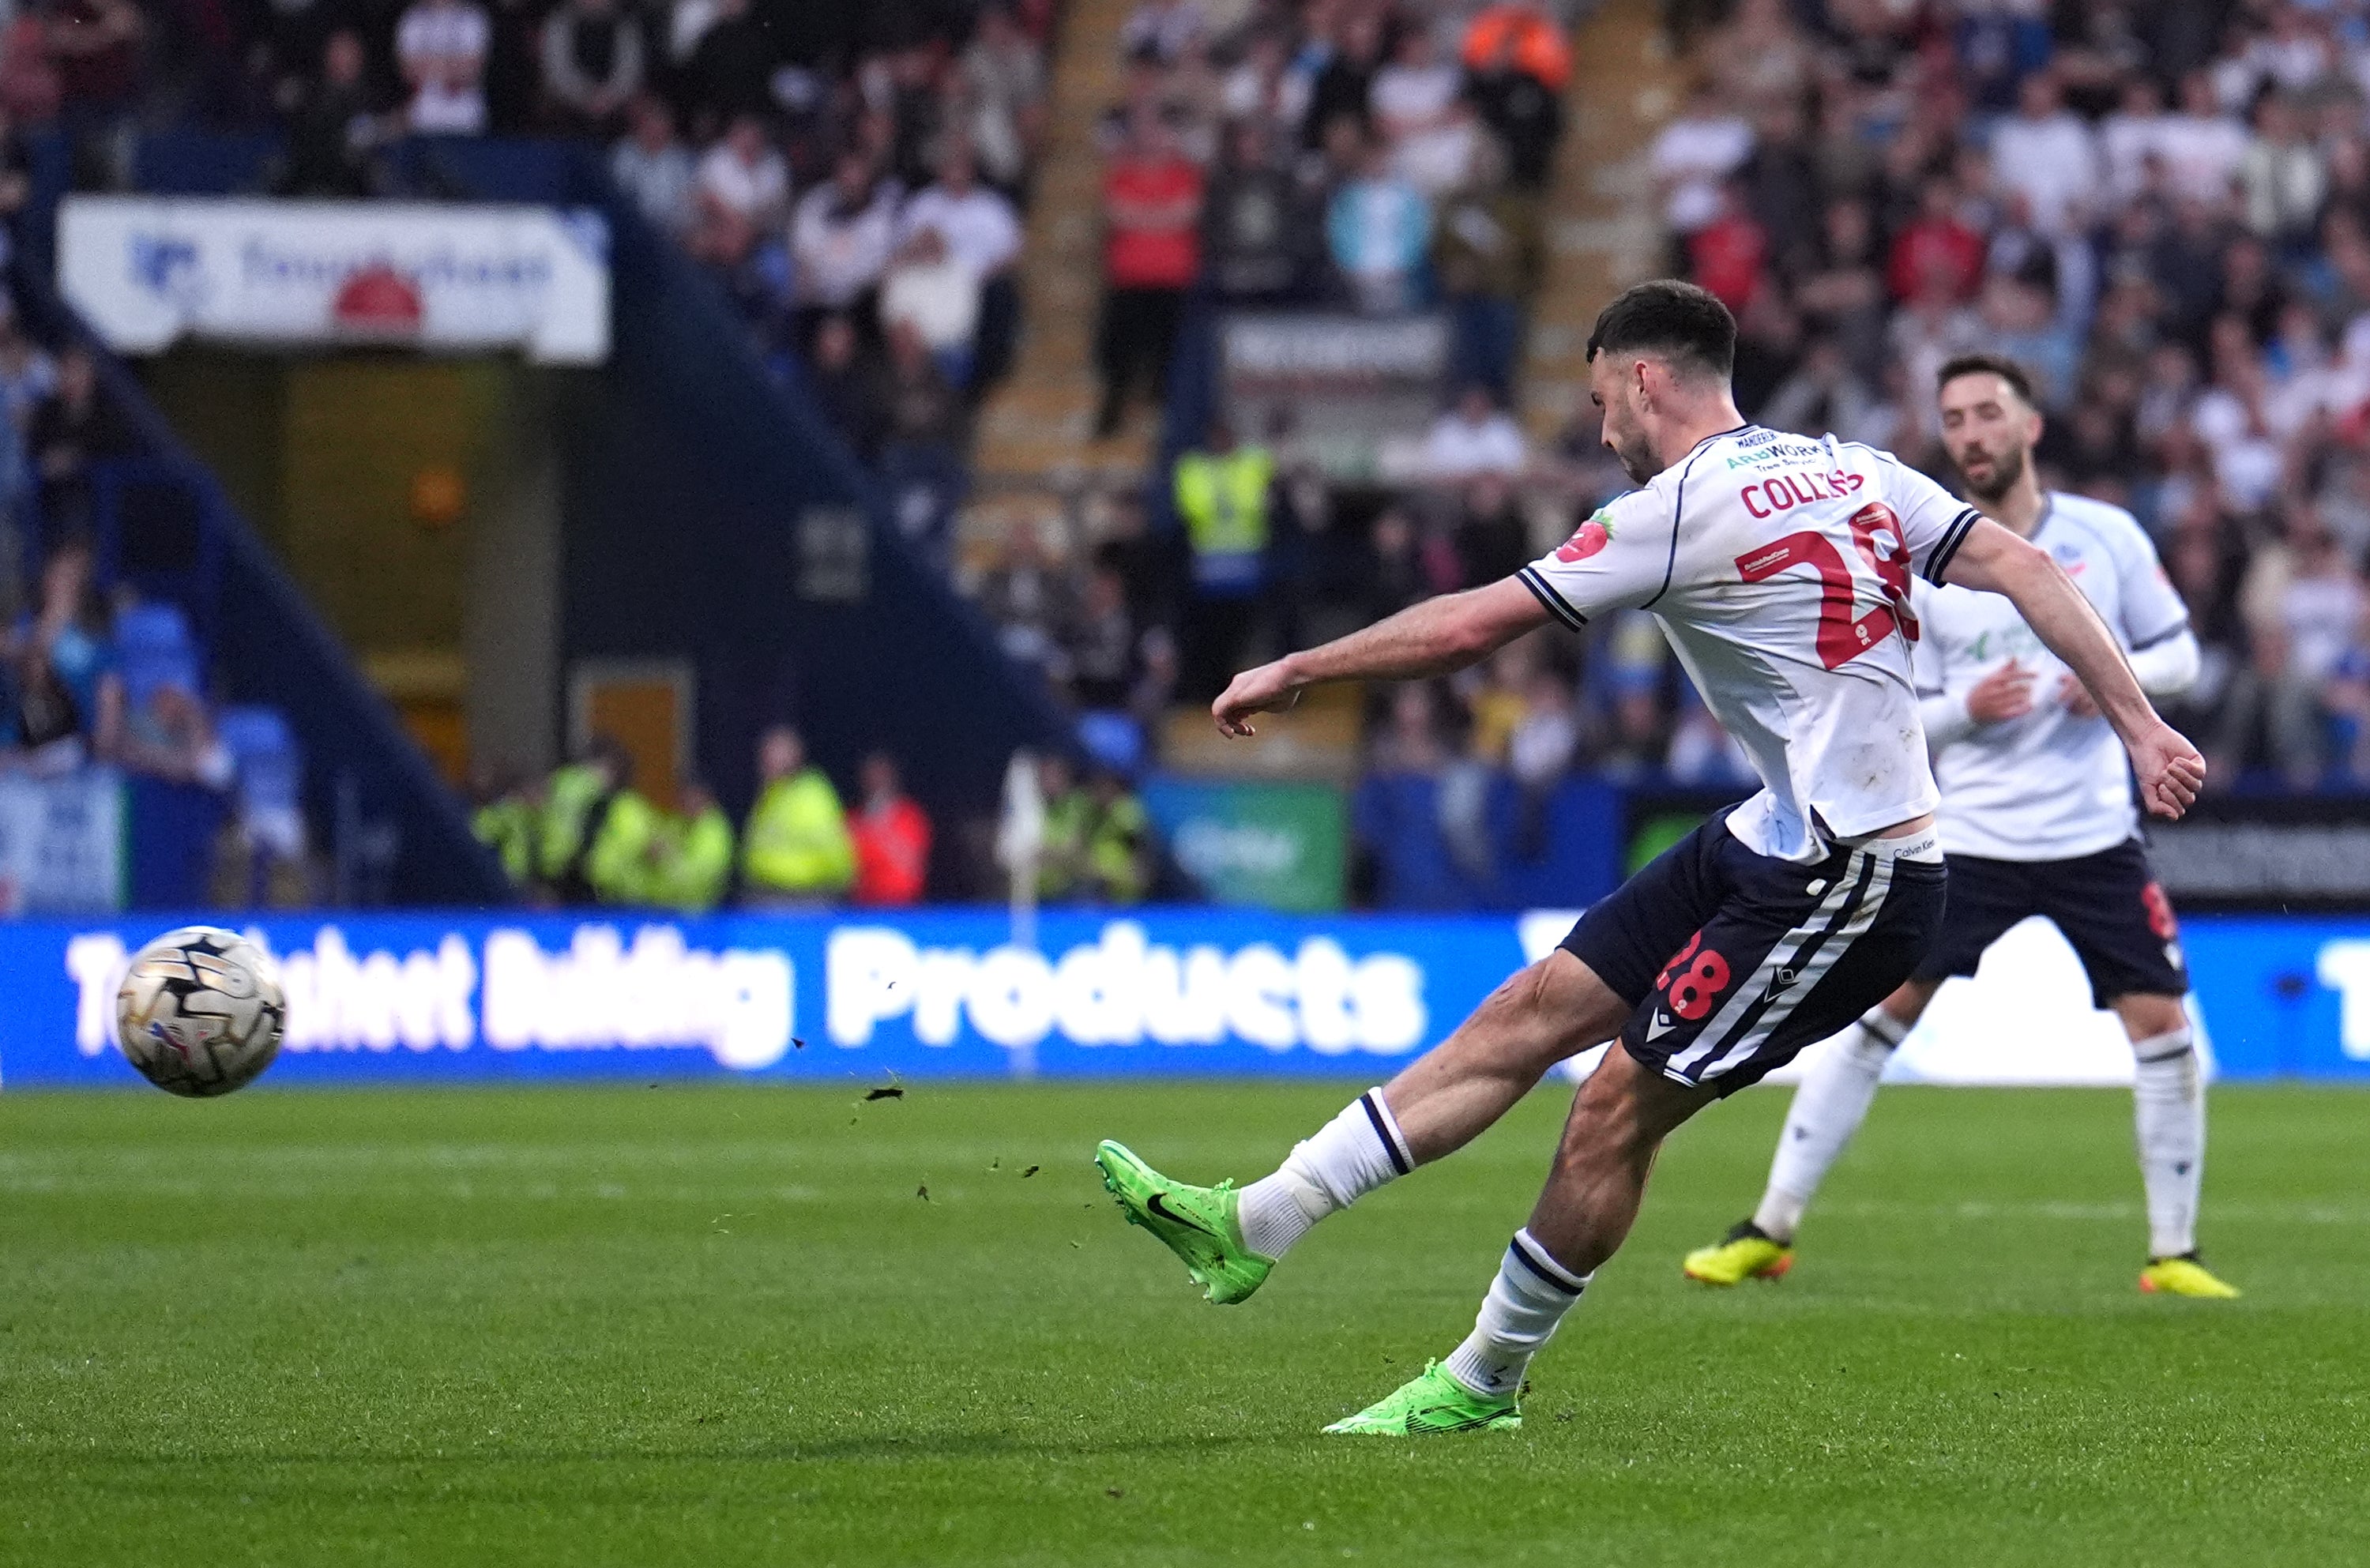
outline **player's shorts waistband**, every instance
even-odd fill
[[[1944,860],[1937,826],[1930,825],[1914,834],[1890,837],[1872,837],[1853,841],[1838,841],[1838,847],[1869,854],[1879,859],[1941,864]]]

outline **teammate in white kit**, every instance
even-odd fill
[[[1524,1368],[1630,1228],[1661,1141],[1689,1116],[1856,1019],[1909,976],[1940,926],[1946,881],[1932,815],[1937,801],[1910,668],[1911,573],[2006,594],[2086,686],[2127,745],[2151,810],[2177,817],[2203,781],[2203,760],[2153,711],[2109,628],[2048,556],[1882,452],[1746,426],[1729,389],[1736,328],[1724,306],[1699,287],[1663,281],[1628,289],[1603,311],[1589,345],[1593,396],[1605,409],[1605,441],[1640,484],[1514,579],[1421,603],[1361,632],[1240,674],[1213,707],[1222,732],[1248,736],[1254,714],[1289,709],[1306,686],[1333,680],[1426,678],[1465,666],[1551,619],[1576,626],[1616,608],[1652,610],[1716,718],[1750,754],[1766,789],[1697,831],[1589,912],[1553,954],[1513,975],[1444,1043],[1297,1146],[1278,1170],[1240,1192],[1174,1182],[1113,1142],[1096,1158],[1122,1209],[1180,1256],[1214,1302],[1242,1301],[1314,1224],[1386,1182],[1456,1149],[1494,1122],[1560,1060],[1618,1037],[1578,1094],[1541,1197],[1507,1251],[1471,1333],[1445,1362],[1329,1431],[1397,1435],[1513,1426]]]
[[[2085,966],[2096,1005],[2117,1012],[2135,1051],[2135,1128],[2151,1236],[2142,1290],[2207,1298],[2238,1295],[2199,1262],[2195,1234],[2204,1147],[2203,1088],[2182,998],[2189,988],[2172,908],[2146,864],[2123,750],[2081,686],[2002,597],[1921,584],[1914,602],[1924,632],[1916,655],[1924,722],[1943,801],[1939,831],[1950,870],[1950,899],[1939,939],[1909,979],[1817,1059],[1794,1098],[1760,1207],[1720,1242],[1687,1254],[1683,1272],[1708,1285],[1780,1277],[1791,1267],[1795,1230],[1823,1179],[1868,1113],[1884,1065],[1948,977],[1973,974],[1982,953],[2009,928],[2036,914],[2055,922]],[[1970,354],[1942,366],[1939,387],[1944,445],[1983,512],[2050,554],[2118,635],[2140,685],[2153,696],[2178,695],[2196,678],[2200,653],[2185,611],[2136,520],[2112,505],[2041,490],[2029,459],[2042,425],[2023,371],[2008,360]]]

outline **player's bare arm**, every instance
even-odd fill
[[[1532,593],[1512,578],[1487,586],[1422,601],[1357,632],[1311,650],[1296,652],[1238,674],[1213,705],[1213,716],[1220,732],[1231,737],[1252,736],[1251,715],[1288,709],[1309,686],[1359,679],[1416,680],[1453,673],[1484,658],[1503,645],[1546,623],[1547,613]]]
[[[2129,750],[2145,803],[2150,813],[2177,820],[2194,801],[2204,778],[2204,762],[2195,747],[2157,715],[2107,625],[2049,555],[1987,517],[1976,523],[1950,563],[1950,576],[1958,584],[2008,596],[2042,642],[2071,669]]]

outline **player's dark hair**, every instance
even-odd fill
[[[1587,344],[1587,359],[1593,363],[1599,353],[1647,353],[1664,358],[1675,369],[1726,381],[1732,375],[1737,329],[1732,315],[1718,297],[1696,284],[1667,279],[1638,283],[1617,294],[1599,314]]]
[[[2031,377],[2025,369],[2014,360],[1999,354],[1974,352],[1958,355],[1947,361],[1938,372],[1936,386],[1938,394],[1954,380],[1972,375],[1995,375],[2004,381],[2028,408],[2038,409]]]

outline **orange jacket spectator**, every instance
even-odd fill
[[[857,865],[851,900],[860,905],[910,905],[920,902],[925,890],[932,836],[930,820],[917,804],[903,793],[896,765],[888,755],[877,753],[866,759],[862,768],[863,806],[849,823]]]
[[[1553,21],[1534,3],[1513,0],[1488,6],[1475,17],[1465,36],[1462,55],[1468,69],[1483,70],[1505,53],[1515,65],[1550,89],[1560,92],[1568,83],[1571,64],[1569,45]]]

